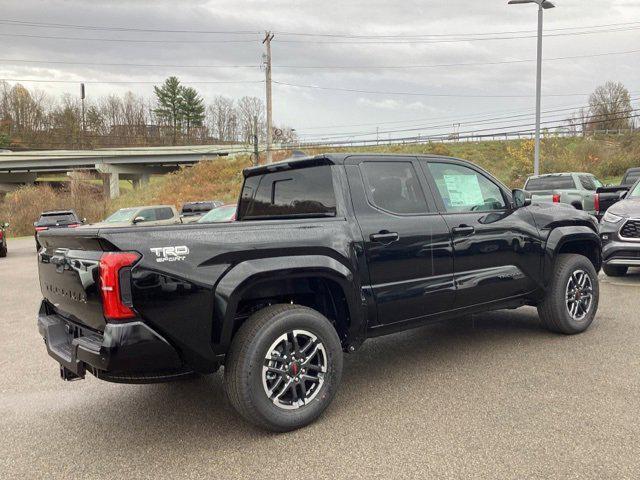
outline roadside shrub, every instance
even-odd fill
[[[103,217],[107,206],[99,187],[86,183],[87,177],[74,176],[63,189],[55,189],[47,185],[24,186],[8,194],[0,205],[0,221],[10,222],[9,233],[12,236],[32,235],[34,229],[33,224],[43,211],[73,209],[81,218],[86,217],[89,222],[98,221]]]

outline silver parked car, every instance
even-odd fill
[[[90,227],[119,227],[135,225],[165,225],[181,223],[181,218],[174,206],[164,205],[156,205],[152,206],[146,206],[123,208],[118,210],[101,222],[93,224]]]

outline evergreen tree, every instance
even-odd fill
[[[154,86],[154,90],[157,98],[157,106],[154,112],[158,118],[172,126],[173,143],[175,144],[177,140],[177,136],[180,128],[183,117],[183,89],[177,77],[172,76],[167,78],[162,86]]]
[[[205,116],[205,108],[204,101],[195,89],[190,87],[182,87],[181,97],[182,95],[182,105],[181,109],[182,117],[186,124],[187,134],[189,134],[191,126],[202,126]]]

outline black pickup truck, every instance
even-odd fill
[[[49,353],[60,365],[63,379],[83,378],[87,372],[107,381],[136,383],[167,381],[191,375],[212,373],[224,365],[225,387],[231,403],[246,419],[266,429],[285,431],[301,427],[316,419],[333,399],[341,379],[343,352],[354,352],[366,339],[438,321],[455,320],[472,313],[530,305],[537,306],[543,325],[553,331],[571,335],[588,329],[597,310],[601,244],[594,217],[571,207],[532,203],[524,190],[510,191],[487,172],[467,162],[445,157],[354,154],[327,154],[245,169],[236,222],[217,224],[198,223],[151,227],[59,229],[40,232],[39,273],[43,297],[37,322]]]

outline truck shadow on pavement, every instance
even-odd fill
[[[359,351],[351,355],[346,355],[341,388],[334,402],[320,420],[303,431],[323,427],[324,423],[344,422],[353,417],[353,409],[372,409],[385,393],[385,389],[394,389],[409,382],[416,382],[416,371],[425,393],[429,391],[429,380],[469,367],[467,362],[486,361],[498,355],[507,362],[510,356],[521,355],[520,348],[525,344],[549,341],[549,337],[558,337],[542,329],[535,309],[525,308],[514,311],[500,311],[437,324],[367,341]],[[247,439],[258,439],[272,436],[246,423],[235,412],[224,395],[222,377],[220,372],[214,375],[174,383],[150,385],[97,385],[98,380],[91,378],[91,387],[105,389],[99,405],[92,405],[92,411],[100,411],[100,424],[108,427],[97,437],[85,439],[97,449],[108,448],[113,452],[114,445],[129,445],[144,441],[146,445],[157,443],[163,445],[188,444],[208,445],[214,449],[229,445],[229,441],[242,440],[247,447]],[[73,423],[77,420],[71,413],[57,418],[65,432],[65,422]]]

